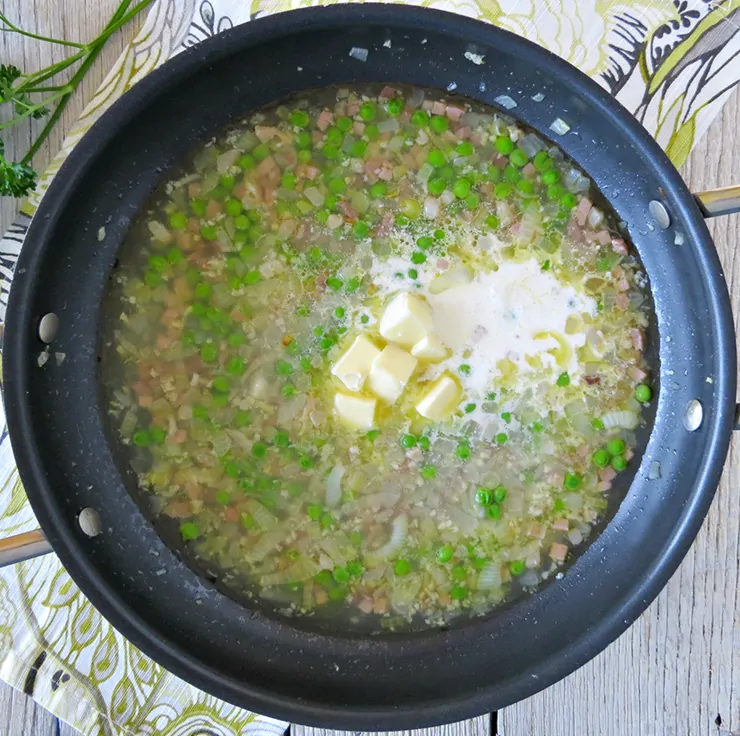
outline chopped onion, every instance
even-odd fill
[[[417,174],[417,177],[420,182],[425,183],[427,182],[434,170],[433,166],[426,161],[420,168]]]
[[[364,556],[367,564],[374,565],[389,559],[402,547],[406,540],[408,531],[408,523],[406,515],[400,515],[392,521],[392,528],[391,535],[388,542],[379,549],[372,551],[366,551]]]
[[[474,273],[472,268],[463,264],[459,264],[437,276],[429,285],[429,293],[436,295],[444,292],[451,288],[468,284],[472,282]]]
[[[480,54],[473,53],[472,51],[466,51],[463,56],[468,60],[477,65],[483,65],[485,56]]]
[[[341,480],[346,471],[343,465],[338,464],[330,471],[325,480],[326,491],[325,498],[325,505],[330,508],[336,506],[339,502],[341,498]]]
[[[509,110],[517,107],[517,103],[510,96],[506,95],[501,95],[495,98],[494,97],[494,102],[502,106],[504,109]]]
[[[649,466],[648,477],[649,480],[658,480],[661,476],[661,467],[660,463],[656,461],[652,461]]]
[[[439,214],[440,207],[440,203],[438,199],[431,197],[427,197],[424,202],[424,216],[429,219],[435,219]]]
[[[303,191],[305,196],[316,208],[324,204],[324,198],[323,196],[316,187],[309,187]]]
[[[399,128],[400,124],[397,118],[388,118],[390,119],[384,120],[377,124],[378,132],[381,134],[389,132],[392,133],[396,132]]]
[[[350,57],[362,62],[366,62],[368,57],[368,49],[359,47],[351,47],[349,54]]]
[[[419,88],[413,88],[412,92],[407,101],[407,106],[413,109],[419,108],[422,104],[424,100],[425,96],[424,90]]]
[[[217,170],[220,174],[224,174],[233,166],[234,166],[241,155],[241,151],[237,149],[233,149],[218,156],[216,164]]]
[[[564,121],[560,118],[556,118],[549,127],[554,132],[559,135],[564,135],[570,131],[570,126]]]
[[[517,145],[526,153],[529,158],[533,158],[535,154],[547,147],[545,143],[537,135],[530,133],[521,138]]]
[[[608,412],[601,417],[601,419],[606,429],[620,428],[627,429],[635,429],[640,423],[640,416],[636,412],[625,410],[620,411],[614,411]]]
[[[500,565],[492,561],[486,562],[481,571],[478,578],[478,590],[489,590],[498,587],[502,584]]]
[[[306,557],[302,557],[293,564],[283,570],[262,576],[260,582],[262,586],[267,586],[284,585],[301,582],[312,579],[320,572],[320,568],[312,561]]]
[[[171,240],[171,234],[163,224],[155,220],[148,221],[148,228],[153,237],[158,241],[162,243],[169,243]]]

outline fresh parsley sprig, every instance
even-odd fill
[[[32,159],[52,130],[77,87],[111,36],[153,2],[153,0],[140,0],[135,5],[133,0],[122,0],[102,32],[91,42],[84,44],[51,38],[23,30],[12,23],[0,11],[0,31],[15,33],[40,41],[64,46],[76,50],[70,56],[37,72],[25,75],[18,67],[8,64],[0,64],[0,106],[7,105],[12,107],[11,119],[0,124],[0,133],[28,119],[48,118],[42,130],[20,161],[10,161],[6,158],[4,144],[0,138],[0,196],[20,197],[25,196],[35,189],[38,175],[32,165]],[[74,65],[78,65],[67,81],[58,85],[53,84],[53,78]]]

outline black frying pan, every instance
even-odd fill
[[[297,11],[251,22],[186,51],[138,84],[108,111],[73,152],[54,181],[34,219],[17,267],[8,310],[4,355],[5,399],[14,453],[32,506],[55,552],[89,599],[126,637],[161,664],[198,687],[234,703],[294,721],[350,729],[399,729],[447,722],[493,710],[533,694],[582,665],[626,629],[663,587],[693,540],[712,499],[727,450],[735,407],[736,358],[730,305],[720,265],[699,206],[663,152],[634,119],[594,83],[562,60],[514,35],[456,15],[402,6],[356,5]],[[252,109],[301,90],[336,83],[396,82],[443,88],[454,81],[459,93],[491,105],[503,93],[517,101],[513,114],[559,144],[590,175],[628,227],[650,279],[657,317],[652,337],[659,387],[651,429],[645,433],[643,454],[621,481],[602,532],[562,577],[531,597],[451,630],[373,638],[328,635],[242,607],[192,571],[161,538],[134,502],[107,438],[98,383],[99,307],[119,246],[139,208],[166,173],[198,143]],[[51,312],[60,318],[51,351],[66,353],[66,360],[38,366],[40,319]],[[80,510],[92,508],[98,512],[103,532],[90,538],[79,527]],[[568,122],[572,131],[559,137],[548,128],[556,117]],[[369,49],[366,63],[349,57],[351,47]],[[480,67],[464,57],[466,50],[486,56]],[[660,462],[660,477],[650,481],[648,468]]]

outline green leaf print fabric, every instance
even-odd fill
[[[284,723],[234,707],[193,688],[151,661],[115,631],[82,595],[55,557],[49,556],[0,570],[0,678],[31,695],[41,704],[86,735],[179,736],[201,733],[216,736],[237,736],[283,733]],[[677,165],[681,165],[740,79],[740,0],[505,0],[421,0],[418,4],[481,19],[533,40],[574,64],[610,92],[640,120]],[[42,176],[38,187],[0,243],[0,319],[4,314],[10,280],[29,223],[45,190],[74,146],[108,106],[145,75],[181,51],[231,27],[265,15],[316,4],[316,0],[156,0],[141,31],[118,60],[64,142],[63,147]],[[36,527],[15,467],[4,418],[0,412],[0,538]]]

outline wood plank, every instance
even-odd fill
[[[740,437],[736,432],[716,499],[696,541],[677,572],[656,601],[618,641],[576,673],[542,693],[498,713],[501,736],[562,736],[643,734],[647,736],[727,736],[740,733],[740,526],[737,479],[740,475]],[[740,89],[732,97],[690,157],[682,173],[694,191],[740,183]],[[740,215],[709,221],[730,287],[736,324],[740,311]]]
[[[25,695],[4,683],[0,682],[0,736],[57,736],[58,732],[57,726],[58,721],[51,713],[40,707]],[[79,736],[76,732],[68,733],[64,736]]]
[[[491,717],[489,715],[432,728],[400,731],[366,733],[362,732],[352,732],[352,736],[496,736],[491,730]],[[290,729],[290,736],[338,736],[349,732],[337,731],[307,727],[293,724]]]

